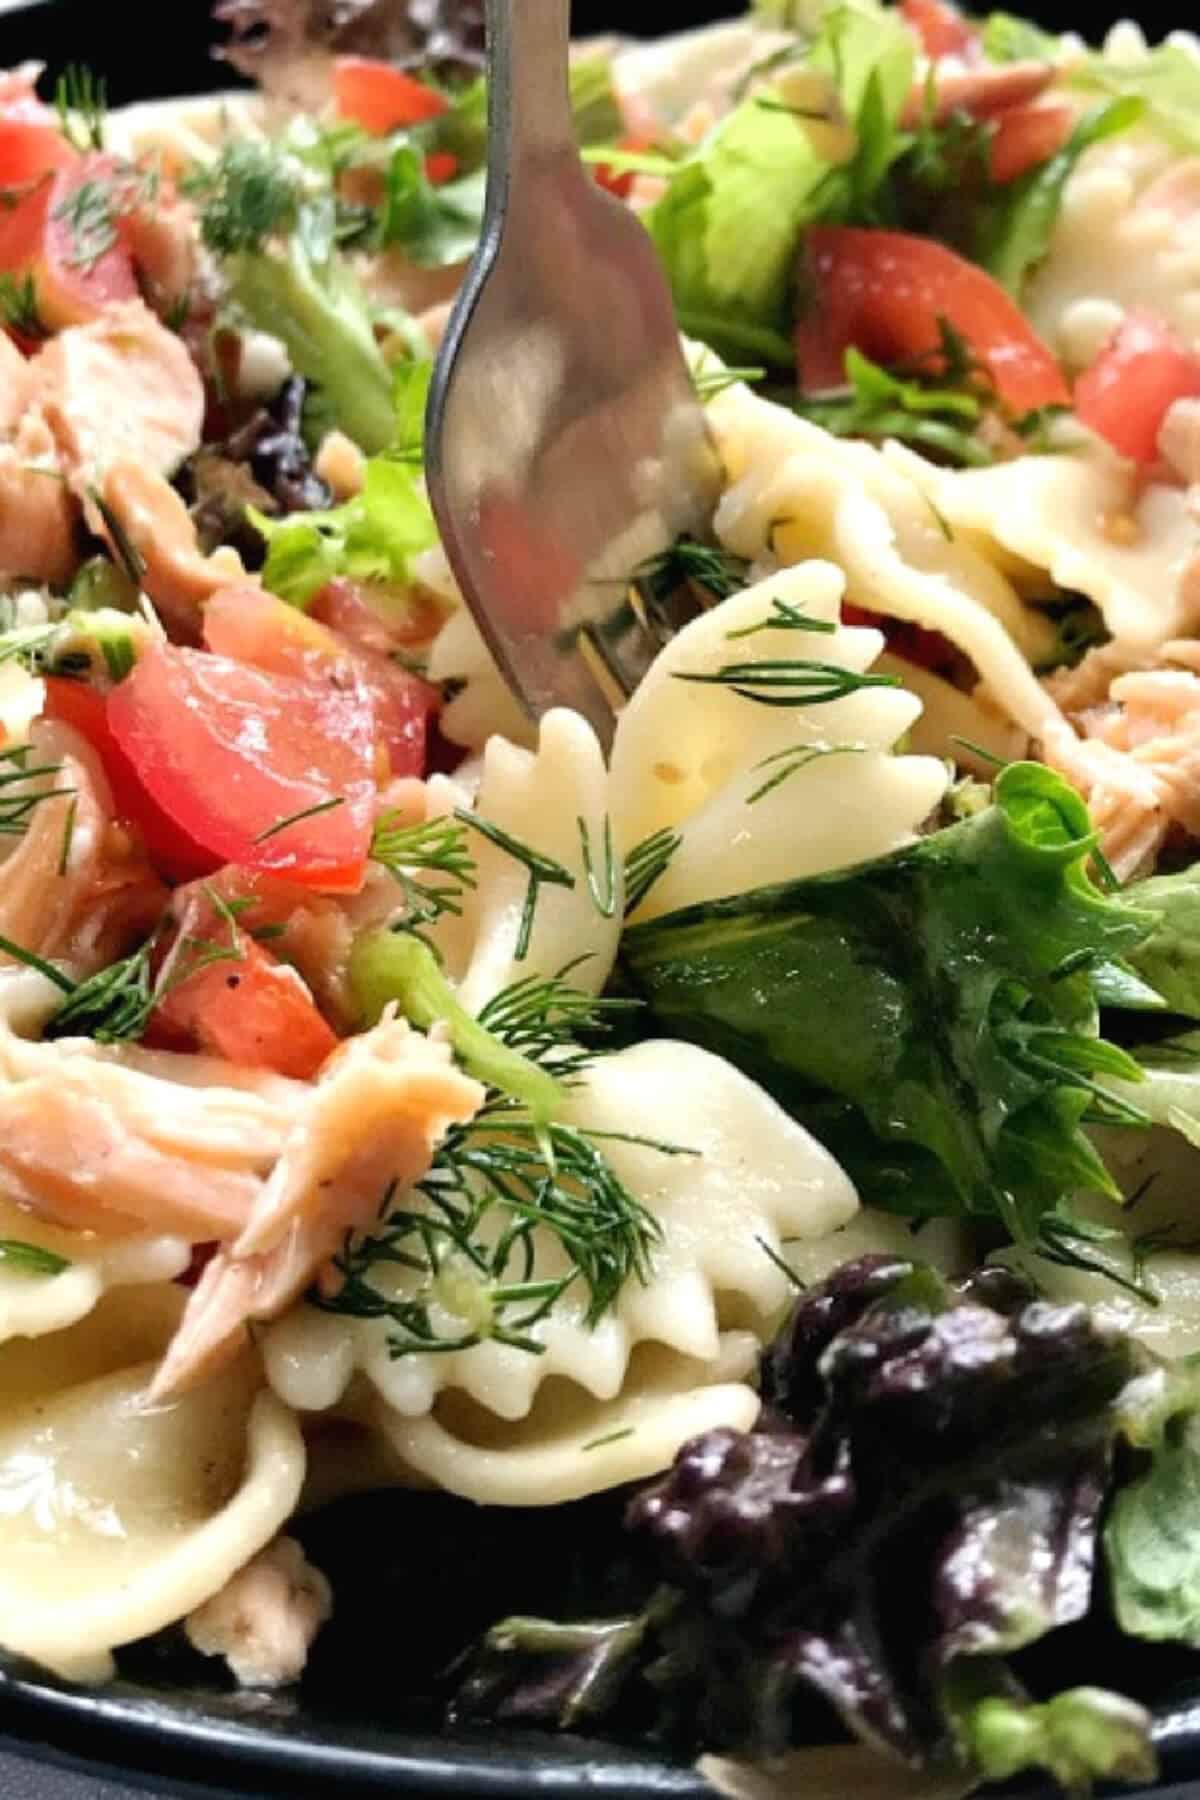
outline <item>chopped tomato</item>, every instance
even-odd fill
[[[357,892],[365,872],[373,818],[376,718],[369,690],[344,663],[335,664],[322,676],[268,673],[211,653],[161,645],[144,654],[107,700],[112,733],[148,791],[187,834],[221,861],[285,875],[303,885],[330,892]]]
[[[425,172],[428,180],[436,186],[452,180],[458,172],[459,164],[458,159],[453,153],[442,151],[428,153],[425,159]]]
[[[204,640],[214,652],[263,669],[328,679],[328,670],[341,661],[369,691],[380,736],[386,749],[391,775],[418,775],[424,772],[426,721],[438,704],[437,691],[383,653],[360,640],[352,643],[322,622],[258,588],[234,587],[219,591],[205,606]]]
[[[218,917],[210,903],[192,901],[181,920],[181,935],[165,964],[167,988],[151,1023],[163,1041],[183,1041],[237,1065],[269,1068],[279,1074],[303,1080],[311,1079],[337,1045],[337,1037],[323,1018],[301,978],[240,927]]]
[[[917,36],[927,56],[933,60],[949,54],[964,55],[979,45],[978,34],[960,11],[946,0],[901,0],[900,11],[905,21]]]
[[[862,608],[847,604],[842,606],[842,622],[847,625],[869,627],[880,630],[884,635],[888,650],[917,667],[936,672],[947,670],[955,664],[959,654],[953,644],[941,632],[922,627],[912,622],[879,615]]]
[[[619,171],[606,164],[595,164],[592,171],[594,179],[602,188],[622,199],[627,199],[631,194],[636,177],[635,171],[629,170]],[[627,135],[619,140],[618,149],[637,152],[653,148],[653,139],[641,136]]]
[[[45,678],[44,717],[66,723],[80,733],[98,756],[108,781],[117,818],[137,832],[155,869],[170,881],[185,881],[213,873],[221,861],[190,838],[152,797],[114,737],[108,721],[106,699],[86,682],[56,677]]]
[[[447,610],[430,592],[418,589],[405,592],[399,606],[393,593],[344,578],[335,578],[317,593],[307,610],[310,618],[318,619],[356,646],[391,654],[396,648],[427,644],[444,622]]]
[[[79,154],[64,138],[50,114],[35,101],[36,112],[32,117],[23,109],[0,106],[0,186],[6,189],[20,188],[36,182],[48,174],[71,167],[79,161]]]
[[[1147,312],[1131,311],[1091,367],[1080,376],[1075,386],[1075,407],[1079,420],[1107,440],[1119,453],[1141,463],[1150,463],[1157,457],[1157,440],[1166,411],[1178,399],[1200,395],[1200,359],[1163,323]]]
[[[989,147],[990,174],[997,184],[1006,184],[1047,161],[1062,149],[1071,135],[1074,123],[1074,115],[1070,106],[1057,103],[1014,105],[994,115],[994,128]]]
[[[945,319],[965,340],[993,378],[999,396],[1016,415],[1050,405],[1069,405],[1071,395],[1059,366],[1010,297],[989,274],[933,240],[891,231],[839,226],[813,228],[807,235],[806,256],[811,295],[796,329],[797,366],[803,387],[810,390],[828,389],[844,382],[844,354],[851,345],[882,365],[906,362],[938,351],[940,319]]]
[[[357,56],[341,56],[335,59],[333,81],[336,110],[342,118],[355,122],[372,134],[383,135],[400,128],[416,125],[437,117],[448,110],[448,100],[433,88],[383,61]]]
[[[96,318],[109,304],[137,298],[138,290],[132,259],[120,233],[121,213],[131,204],[131,177],[110,157],[91,153],[43,177],[14,207],[0,210],[0,272],[33,276],[41,320],[51,331]]]

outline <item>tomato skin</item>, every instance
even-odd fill
[[[960,657],[954,645],[941,632],[844,603],[841,610],[842,623],[848,626],[868,627],[879,630],[884,636],[887,649],[917,667],[937,673],[950,670]]]
[[[119,214],[129,195],[121,195],[118,165],[112,157],[91,153],[45,175],[15,207],[0,212],[0,272],[33,275],[41,320],[51,330],[88,322],[114,303],[137,298],[139,292],[131,255],[120,237]],[[80,238],[71,216],[85,187],[99,190],[102,185],[112,196],[116,241],[95,258],[82,259]]]
[[[158,873],[174,883],[211,875],[221,862],[188,837],[148,793],[129,760],[116,741],[108,721],[105,698],[85,682],[48,675],[45,679],[44,717],[66,723],[79,732],[97,754],[108,780],[118,820],[134,829],[141,838],[150,861]]]
[[[593,178],[600,187],[622,199],[630,198],[636,178],[634,170],[618,171],[605,164],[595,164],[592,169]],[[654,140],[650,137],[629,134],[621,138],[618,143],[618,149],[634,152],[650,151],[654,146]]]
[[[380,60],[348,55],[335,58],[333,82],[336,109],[340,117],[357,123],[372,135],[385,135],[394,130],[427,122],[446,112],[449,104],[445,97],[424,83]]]
[[[217,918],[209,905],[207,923],[185,914],[182,929],[189,943],[182,957],[195,955],[192,945],[211,942],[215,949],[230,947],[231,929],[240,960],[224,959],[193,968],[169,988],[154,1012],[153,1023],[160,1041],[183,1041],[239,1066],[268,1068],[279,1074],[301,1080],[312,1079],[339,1041],[316,1007],[301,979],[245,931]]]
[[[0,112],[0,186],[7,188],[23,187],[57,171],[69,169],[79,161],[79,153],[65,140],[48,113],[41,117],[36,113],[31,116],[25,109],[6,106]],[[38,102],[33,102],[39,113],[45,113]]]
[[[1200,359],[1163,323],[1147,312],[1131,311],[1093,364],[1078,378],[1075,388],[1075,408],[1080,421],[1108,441],[1120,454],[1144,465],[1157,459],[1157,439],[1166,412],[1176,400],[1200,395]]]
[[[370,692],[344,664],[333,665],[325,676],[271,674],[208,652],[162,645],[145,652],[107,700],[111,730],[147,790],[186,833],[221,861],[280,875],[326,892],[357,892],[364,878],[373,820],[376,723]]]
[[[326,623],[255,587],[221,589],[205,606],[204,641],[215,652],[262,669],[321,678],[341,660],[370,693],[379,734],[387,754],[391,775],[419,775],[424,773],[427,719],[440,702],[437,691],[370,644],[340,636],[332,619]],[[357,600],[357,607],[368,613],[364,602]]]
[[[905,22],[916,34],[927,56],[932,60],[951,54],[964,55],[979,45],[978,34],[958,9],[946,0],[901,0],[900,10]]]
[[[813,227],[806,236],[807,271],[813,297],[794,334],[801,385],[812,392],[839,386],[844,382],[844,353],[851,345],[882,365],[906,362],[938,350],[938,318],[945,318],[962,336],[993,377],[999,396],[1016,415],[1049,405],[1070,405],[1070,391],[1057,362],[1004,290],[981,269],[935,241],[907,234],[860,227]]]
[[[1065,145],[1073,130],[1074,114],[1069,106],[1056,103],[1019,105],[1004,110],[994,116],[994,132],[989,145],[989,166],[993,181],[1001,185],[1009,183],[1055,156]]]
[[[459,166],[458,158],[453,153],[445,151],[436,151],[428,154],[425,159],[425,172],[428,180],[434,185],[441,185],[454,179],[458,172]]]

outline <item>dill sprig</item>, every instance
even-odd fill
[[[210,250],[223,255],[261,249],[267,240],[295,228],[304,191],[302,172],[296,162],[276,146],[252,140],[229,142],[212,165],[194,170],[181,183],[182,192],[201,204],[200,222],[203,240]]]
[[[666,869],[682,842],[681,833],[667,826],[648,836],[632,848],[625,859],[624,879],[627,917],[637,910]]]
[[[838,628],[836,622],[815,618],[807,614],[798,606],[778,596],[771,596],[770,612],[763,618],[751,624],[726,633],[726,641],[733,641],[747,638],[768,630],[797,630],[826,635],[835,634]]]
[[[6,328],[32,339],[39,339],[48,335],[40,314],[36,285],[31,272],[19,277],[7,271],[0,274],[0,322]]]
[[[834,664],[802,659],[776,658],[755,662],[731,663],[712,673],[676,671],[673,678],[695,684],[724,686],[741,697],[759,704],[775,707],[796,707],[831,703],[868,688],[900,686],[900,677],[888,674],[862,674]]]
[[[252,841],[256,844],[261,844],[279,835],[294,825],[339,808],[345,804],[345,796],[333,796],[281,817],[258,834]]]
[[[591,1059],[591,1054],[578,1040],[609,1031],[616,1015],[638,1009],[642,1003],[635,999],[595,996],[572,985],[568,978],[585,958],[580,958],[553,977],[528,976],[510,985],[487,1001],[477,1014],[477,1022],[505,1042],[509,1047],[563,1079],[579,1073]]]
[[[754,384],[766,378],[767,370],[760,366],[746,366],[725,368],[695,369],[692,374],[693,387],[697,397],[703,403],[707,403],[729,388],[741,383]]]
[[[606,813],[601,835],[600,855],[594,858],[588,824],[581,815],[577,820],[585,878],[589,894],[598,913],[605,918],[612,918],[616,910],[618,886],[618,874],[615,856],[611,815]]]
[[[89,177],[72,189],[54,210],[53,217],[66,225],[71,235],[71,249],[68,261],[72,267],[89,271],[116,246],[118,239],[117,217],[125,208],[113,179],[106,176]]]
[[[1162,1297],[1146,1279],[1145,1258],[1133,1253],[1130,1275],[1126,1275],[1115,1262],[1103,1259],[1093,1254],[1094,1247],[1107,1243],[1127,1244],[1124,1234],[1117,1229],[1086,1219],[1060,1208],[1044,1215],[1039,1222],[1038,1234],[1031,1248],[1034,1255],[1056,1266],[1102,1277],[1147,1304],[1158,1307]]]
[[[405,928],[418,933],[447,913],[461,917],[465,890],[475,888],[477,866],[468,848],[466,829],[460,820],[443,817],[405,826],[397,813],[386,813],[375,824],[370,853],[371,859],[387,869],[402,889],[406,909]]]
[[[389,1191],[379,1232],[348,1241],[334,1263],[343,1283],[332,1297],[314,1293],[309,1298],[324,1310],[361,1318],[385,1318],[395,1327],[387,1342],[393,1358],[420,1352],[451,1352],[491,1339],[539,1355],[545,1348],[531,1333],[567,1289],[580,1281],[587,1291],[586,1322],[592,1326],[610,1309],[628,1278],[649,1281],[661,1227],[614,1173],[593,1134],[561,1122],[539,1127],[497,1103],[468,1124],[451,1128],[427,1177],[414,1191],[426,1204],[393,1209],[395,1190]],[[567,1258],[566,1270],[539,1274],[537,1233],[548,1233]],[[382,1265],[402,1272],[390,1294],[369,1278]],[[457,1320],[461,1328],[445,1330],[448,1320]]]
[[[23,835],[36,808],[48,798],[71,796],[74,790],[45,785],[46,780],[61,773],[62,764],[31,763],[31,746],[14,746],[0,753],[0,834],[12,836]]]
[[[22,1240],[0,1240],[0,1265],[25,1275],[54,1276],[71,1267],[70,1260],[45,1247]]]
[[[811,763],[828,757],[864,753],[869,747],[863,743],[840,743],[836,744],[814,744],[790,747],[765,758],[752,766],[754,771],[772,771],[766,780],[747,797],[746,804],[753,804],[762,799]]]
[[[54,102],[59,118],[62,135],[81,153],[103,150],[105,145],[105,126],[107,111],[107,93],[106,82],[85,65],[72,64],[67,66],[56,84]]]
[[[538,900],[542,886],[560,886],[573,891],[576,884],[575,877],[560,863],[518,839],[492,821],[463,810],[457,810],[453,816],[462,824],[474,830],[525,868],[529,878],[514,950],[514,961],[521,962],[528,952]]]
[[[747,584],[749,567],[748,561],[725,550],[684,536],[663,552],[648,557],[631,572],[630,583],[641,591],[650,605],[661,604],[680,588],[689,585],[701,589],[718,601],[744,589]]]

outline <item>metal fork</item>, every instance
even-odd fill
[[[574,138],[568,84],[569,0],[488,0],[489,112],[488,197],[482,239],[454,310],[435,371],[427,423],[427,480],[442,541],[465,598],[505,675],[532,716],[562,704],[584,713],[607,746],[617,709],[681,619],[647,611],[630,584],[631,572],[685,534],[703,536],[710,524],[719,482],[718,464],[679,344],[668,286],[647,233],[627,206],[600,190],[580,161]]]

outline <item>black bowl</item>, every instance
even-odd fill
[[[301,1689],[277,1697],[234,1692],[217,1684],[175,1647],[151,1647],[124,1660],[121,1678],[99,1690],[71,1688],[28,1664],[0,1662],[1,1800],[135,1800],[136,1795],[178,1796],[178,1800],[327,1800],[336,1789],[349,1796],[420,1795],[426,1800],[548,1800],[585,1793],[622,1800],[702,1800],[713,1792],[690,1767],[650,1748],[506,1729],[472,1730],[437,1726],[435,1705],[413,1698],[447,1649],[468,1640],[480,1625],[530,1599],[498,1592],[473,1559],[465,1568],[455,1558],[454,1508],[464,1523],[472,1509],[440,1503],[437,1555],[424,1557],[426,1588],[413,1594],[394,1571],[381,1582],[372,1566],[370,1545],[385,1536],[395,1546],[387,1508],[412,1508],[416,1497],[345,1504],[306,1528],[321,1564],[332,1569],[347,1534],[339,1522],[346,1504],[362,1505],[376,1527],[363,1532],[356,1566],[338,1571],[339,1619]],[[212,57],[208,0],[22,0],[0,12],[0,67],[28,59],[45,60],[53,73],[68,62],[84,62],[105,73],[113,101],[213,89],[230,83],[229,71]],[[1165,1670],[1155,1713],[1164,1780],[1158,1800],[1200,1797],[1200,1681],[1179,1680],[1187,1665],[1175,1658]],[[732,5],[703,0],[679,10],[672,0],[578,0],[573,10],[578,31],[628,30],[644,34],[720,16]],[[1037,10],[1047,25],[1084,24],[1091,36],[1123,11],[1121,0],[1090,10],[1085,21],[1068,0],[1047,0]],[[1159,32],[1178,20],[1166,7],[1140,8],[1145,24]],[[1025,1800],[1049,1800],[1050,1789],[1021,1788]],[[425,1654],[413,1657],[412,1634],[422,1636]],[[538,1530],[528,1542],[535,1565]]]

